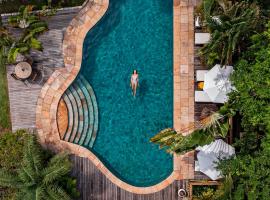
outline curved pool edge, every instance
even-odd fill
[[[155,185],[147,187],[139,187],[133,186],[117,178],[91,151],[81,146],[60,140],[57,122],[57,117],[56,119],[58,105],[62,95],[72,82],[74,81],[80,70],[82,59],[83,42],[87,33],[103,16],[107,10],[109,5],[109,0],[93,0],[87,2],[77,15],[71,22],[66,31],[63,42],[63,54],[65,67],[55,71],[44,85],[38,98],[36,112],[36,122],[37,134],[42,145],[56,152],[67,151],[78,156],[87,158],[113,183],[123,189],[136,194],[148,194],[160,191],[170,185],[173,181],[177,179],[178,175],[174,170],[171,175],[161,182]]]

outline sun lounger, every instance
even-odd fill
[[[211,100],[207,94],[208,93],[206,93],[203,91],[195,91],[195,102],[211,102]]]
[[[199,81],[204,81],[204,77],[205,73],[206,73],[210,70],[197,70],[196,73],[196,79],[197,83]]]
[[[195,33],[195,44],[198,45],[202,45],[208,43],[210,39],[210,33]]]

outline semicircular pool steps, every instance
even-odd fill
[[[92,147],[96,138],[98,129],[98,109],[96,97],[94,93],[94,91],[91,86],[86,79],[82,76],[81,77],[82,83],[86,86],[87,90],[88,91],[91,98],[93,108],[94,120],[93,124],[91,124],[93,127],[93,131],[90,138],[89,136],[86,141],[85,146],[87,146]]]
[[[68,127],[65,133],[60,135],[65,135],[61,139],[66,141],[90,148],[92,147],[95,141],[97,135],[98,125],[98,108],[96,98],[93,90],[89,82],[81,75],[77,77],[77,78],[63,94],[61,99],[65,102],[68,112]]]

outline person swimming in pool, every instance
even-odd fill
[[[139,76],[136,69],[135,71],[134,69],[132,76],[131,74],[130,85],[132,89],[132,91],[134,98],[136,95],[136,91],[139,84],[138,81],[139,83]]]

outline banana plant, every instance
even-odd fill
[[[19,9],[19,14],[14,16],[10,16],[8,19],[9,24],[14,27],[19,28],[26,29],[30,30],[35,31],[36,35],[38,33],[41,33],[47,30],[48,28],[47,24],[45,21],[41,20],[39,16],[38,15],[33,13],[33,10],[34,6],[30,5],[26,6],[21,6]]]
[[[5,34],[6,37],[1,37],[0,42],[0,50],[6,54],[7,58],[8,63],[15,63],[18,54],[28,54],[31,49],[35,49],[39,51],[43,51],[42,43],[37,39],[39,35],[43,33],[48,30],[48,26],[46,22],[42,20],[36,15],[32,11],[34,6],[22,6],[19,10],[19,15],[9,17],[8,21],[11,26],[24,29],[21,36],[17,39],[11,37],[9,32],[7,31]],[[4,50],[4,44],[6,45]],[[0,32],[1,35],[1,29]]]
[[[206,24],[211,35],[211,39],[209,43],[204,46],[201,51],[201,55],[205,57],[208,65],[212,65],[217,59],[220,60],[221,64],[227,65],[231,65],[233,61],[233,56],[241,53],[246,44],[246,41],[253,32],[260,27],[260,22],[261,12],[259,7],[254,3],[248,3],[244,1],[215,0],[203,0],[203,13]],[[210,57],[211,59],[207,59]]]
[[[169,153],[174,153],[181,154],[193,150],[198,146],[202,146],[210,143],[216,138],[220,137],[225,138],[227,134],[229,129],[229,125],[228,121],[227,116],[221,114],[216,112],[200,121],[194,123],[190,128],[193,132],[185,137],[181,132],[178,132],[171,128],[164,129],[156,135],[149,140],[152,142],[158,144],[161,149],[164,148]],[[189,130],[184,130],[187,131]]]

